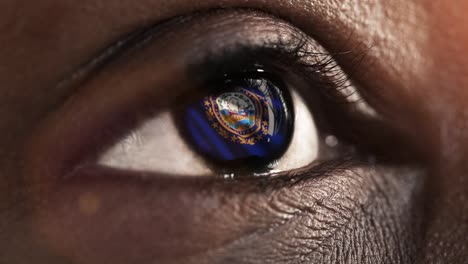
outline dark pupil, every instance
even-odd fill
[[[284,153],[289,144],[293,128],[293,114],[289,96],[276,85],[265,79],[249,79],[240,81],[230,81],[222,84],[226,87],[220,87],[219,92],[208,95],[187,107],[183,112],[183,122],[186,129],[187,139],[194,149],[217,165],[238,167],[265,166],[277,159]]]

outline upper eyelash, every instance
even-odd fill
[[[351,50],[337,53],[323,53],[313,52],[306,48],[307,39],[304,39],[299,46],[295,49],[297,54],[296,58],[301,66],[309,72],[317,73],[323,76],[331,77],[332,83],[321,83],[325,89],[322,88],[324,95],[334,102],[340,104],[346,104],[352,106],[362,114],[374,118],[381,118],[378,114],[363,98],[353,82],[357,77],[358,68],[366,66],[362,64],[367,54],[367,51],[362,51],[357,53]],[[350,69],[346,73],[336,61],[340,56],[353,54],[353,56],[347,59],[352,60]],[[306,62],[306,58],[311,56],[320,57],[320,61],[311,64]],[[324,80],[316,77],[313,81],[319,83]]]
[[[319,52],[312,51],[308,46],[307,36],[299,33],[295,33],[296,40],[290,42],[286,42],[280,39],[267,43],[262,46],[253,47],[246,45],[240,45],[236,47],[213,54],[209,54],[202,58],[202,60],[197,62],[188,70],[196,81],[204,83],[208,80],[212,80],[226,75],[227,73],[248,71],[250,66],[254,70],[259,67],[264,68],[273,65],[278,66],[273,71],[278,70],[293,71],[297,73],[303,73],[302,76],[308,79],[309,82],[321,87],[321,92],[336,103],[349,104],[354,104],[363,102],[361,97],[359,100],[349,100],[352,96],[357,94],[358,92],[352,84],[350,76],[342,70],[335,60],[335,55]],[[310,58],[314,58],[314,62],[309,62]]]

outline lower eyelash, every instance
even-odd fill
[[[234,183],[247,183],[245,188],[249,188],[252,191],[266,193],[270,191],[280,190],[286,188],[290,188],[294,186],[299,186],[305,182],[309,182],[312,178],[318,180],[322,178],[327,177],[330,175],[337,175],[348,172],[353,171],[353,169],[365,164],[359,160],[350,155],[351,156],[344,156],[338,159],[328,161],[317,164],[312,164],[307,167],[280,173],[267,175],[270,177],[261,177],[264,175],[260,175],[257,177],[239,177],[227,179],[229,184]]]

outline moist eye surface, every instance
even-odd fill
[[[130,80],[145,80],[149,74],[152,79],[135,86],[133,81],[128,81],[126,85],[120,84],[128,96],[115,101],[116,109],[108,113],[126,113],[134,122],[125,129],[117,122],[110,127],[119,139],[108,144],[97,159],[97,165],[123,170],[128,170],[146,174],[162,174],[173,177],[200,176],[244,177],[257,176],[275,176],[287,172],[311,168],[324,162],[339,159],[352,152],[344,140],[337,146],[328,147],[322,142],[323,136],[335,135],[336,122],[347,131],[356,131],[355,126],[342,120],[356,120],[347,106],[342,106],[333,99],[348,99],[347,94],[341,93],[342,81],[346,75],[330,56],[320,45],[289,26],[276,23],[267,23],[263,20],[252,20],[260,26],[236,29],[235,37],[228,37],[218,28],[203,29],[206,35],[198,36],[197,47],[192,46],[193,37],[190,32],[181,34],[185,40],[176,39],[173,45],[163,47],[172,49],[171,53],[164,52],[167,58],[156,57],[152,60],[145,59],[144,71],[136,71],[140,77]],[[148,45],[142,51],[159,54],[161,47]],[[223,39],[214,46],[213,39]],[[140,91],[139,96],[135,96],[135,91]],[[101,118],[107,120],[107,115]]]
[[[285,152],[290,143],[294,125],[294,116],[288,91],[279,84],[274,83],[268,79],[255,77],[256,78],[227,79],[216,87],[215,90],[204,96],[199,97],[182,111],[182,129],[186,140],[193,149],[216,165],[241,167],[264,166],[275,161]]]

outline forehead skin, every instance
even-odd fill
[[[133,0],[111,1],[85,0],[81,1],[57,0],[28,1],[24,0],[3,0],[0,4],[0,169],[2,192],[0,205],[7,207],[0,228],[9,230],[4,234],[15,245],[28,238],[20,232],[28,228],[26,224],[13,228],[12,223],[22,206],[16,203],[12,208],[9,202],[17,193],[24,179],[17,178],[22,159],[20,151],[30,130],[52,109],[57,106],[69,91],[56,84],[80,65],[90,60],[100,50],[135,28],[192,11],[218,7],[249,7],[264,10],[285,18],[316,38],[330,51],[344,51],[352,48],[370,50],[366,59],[374,65],[356,80],[364,87],[370,100],[382,111],[391,116],[420,143],[432,164],[426,186],[427,194],[425,201],[425,225],[420,235],[424,240],[416,258],[422,263],[434,262],[459,263],[466,260],[468,240],[468,181],[465,174],[468,143],[467,123],[468,119],[467,93],[468,81],[468,43],[467,18],[463,11],[468,9],[468,3],[463,1],[379,0],[329,0],[325,1],[303,0],[222,0],[185,1]],[[40,249],[24,247],[7,253],[20,255],[26,250],[32,252]],[[342,62],[346,69],[346,58]]]

